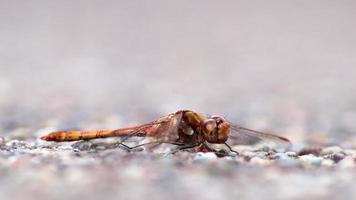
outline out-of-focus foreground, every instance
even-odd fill
[[[136,200],[148,196],[165,198],[174,194],[177,198],[202,196],[206,198],[227,197],[264,198],[268,197],[297,198],[312,194],[311,198],[333,198],[336,193],[352,199],[355,178],[354,171],[345,169],[354,165],[356,142],[356,96],[353,91],[356,84],[356,26],[356,3],[348,0],[334,1],[285,0],[213,1],[89,1],[85,0],[53,2],[41,0],[37,1],[0,1],[0,199],[11,198],[15,195],[26,199],[44,197],[62,199],[84,197],[89,198],[126,196]],[[111,129],[150,121],[179,109],[191,109],[203,113],[223,115],[231,121],[258,130],[264,130],[288,137],[296,144],[290,151],[299,155],[304,147],[318,147],[335,146],[330,153],[310,150],[316,157],[296,158],[293,153],[272,157],[277,152],[249,157],[267,158],[276,162],[285,156],[294,161],[292,170],[283,164],[264,165],[264,161],[252,161],[258,166],[228,159],[211,159],[207,162],[194,161],[198,155],[180,154],[176,157],[158,158],[153,155],[99,149],[95,152],[80,150],[69,145],[45,147],[38,137],[53,130],[66,129]],[[305,159],[313,163],[313,167],[305,167]],[[331,193],[327,187],[335,188]]]

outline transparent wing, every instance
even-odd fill
[[[110,132],[109,138],[105,139],[105,141],[99,139],[91,142],[101,146],[105,146],[111,148],[115,148],[119,146],[127,150],[136,150],[145,149],[151,151],[155,150],[161,151],[166,147],[170,147],[173,145],[180,145],[175,141],[177,141],[178,135],[177,131],[182,118],[182,112],[176,112],[160,118],[154,121],[144,124],[132,127],[126,128],[117,129]]]
[[[263,143],[267,144],[272,143],[277,145],[290,146],[292,145],[290,141],[287,138],[268,133],[257,131],[240,126],[231,124],[231,133],[229,137],[231,143],[234,144],[254,144]]]
[[[181,112],[177,112],[168,115],[157,120],[151,123],[155,124],[151,127],[155,127],[147,134],[150,136],[157,138],[165,139],[169,139],[171,141],[178,139],[178,126],[180,125],[182,118],[183,113]]]
[[[163,117],[159,118],[159,119],[149,123],[139,126],[133,128],[131,132],[126,136],[128,137],[123,137],[123,142],[126,142],[137,141],[137,138],[135,136],[141,136],[145,137],[139,142],[148,142],[146,141],[155,142],[175,142],[178,138],[179,137],[177,132],[179,124],[181,123],[182,113],[177,112],[179,113],[173,113]],[[132,137],[135,137],[135,139],[132,139]]]

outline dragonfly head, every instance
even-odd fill
[[[226,142],[228,138],[230,131],[230,124],[223,118],[219,116],[215,115],[214,115],[204,121],[203,124],[203,131],[204,139],[210,143],[218,143],[218,144]]]

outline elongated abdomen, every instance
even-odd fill
[[[84,131],[61,131],[53,132],[41,137],[42,140],[59,142],[66,141],[86,140],[89,139],[101,138],[119,136],[129,136],[133,135],[138,136],[145,136],[147,133],[147,128],[143,127],[136,127],[132,128],[126,128],[114,130],[106,130]]]

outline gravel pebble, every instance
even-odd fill
[[[261,151],[259,152],[254,152],[255,154],[255,156],[262,158],[263,158],[269,155],[269,153],[267,152]]]
[[[323,148],[320,153],[323,156],[333,154],[342,153],[343,151],[341,147],[337,146],[331,146],[329,147]]]
[[[300,164],[296,156],[290,156],[288,155],[292,153],[291,152],[287,153],[279,154],[278,153],[276,158],[277,160],[277,164],[278,162],[279,166],[286,167],[291,167],[298,166]],[[293,153],[296,155],[296,154],[294,151]]]
[[[269,159],[265,159],[258,157],[254,157],[248,162],[252,165],[256,165],[265,166],[270,165],[273,161]]]
[[[345,158],[345,154],[340,152],[341,153],[337,153],[330,155],[330,157],[333,161],[338,162]]]
[[[334,166],[335,162],[333,160],[329,159],[323,159],[321,163],[321,166],[330,167]]]
[[[298,156],[296,152],[294,152],[288,151],[290,152],[286,152],[286,156],[287,155],[290,157],[297,157]]]
[[[81,151],[86,151],[90,150],[94,148],[96,148],[97,145],[94,145],[92,142],[88,141],[78,141],[80,142],[76,142],[70,146],[72,146],[72,148],[77,149]]]
[[[305,147],[301,149],[298,153],[299,157],[300,156],[311,154],[317,156],[319,156],[322,149],[323,148],[315,147]]]
[[[299,161],[300,159],[301,163],[305,165],[306,166],[320,166],[321,163],[323,159],[320,157],[318,157],[312,154],[307,154],[309,155],[304,155],[300,156]]]
[[[6,141],[6,146],[9,147],[14,150],[22,149],[23,150],[29,150],[35,148],[37,148],[34,143],[30,143],[22,140],[18,140],[14,139],[15,140],[11,140],[7,142]]]
[[[285,153],[277,153],[267,156],[271,159],[275,159],[282,160],[289,159],[289,156]]]
[[[215,160],[218,158],[216,154],[212,152],[202,153],[204,152],[200,152],[196,154],[193,159],[194,161],[199,163]]]
[[[307,189],[313,185],[324,184],[326,189],[341,178],[333,180],[334,173],[343,173],[340,177],[352,177],[352,170],[345,169],[355,169],[355,164],[352,150],[338,151],[331,151],[323,156],[316,156],[312,154],[298,156],[297,152],[292,151],[284,152],[278,152],[271,148],[264,148],[258,150],[251,148],[240,151],[240,155],[233,157],[218,157],[215,153],[209,152],[192,153],[184,151],[179,151],[174,154],[164,155],[147,151],[131,152],[124,151],[118,148],[107,148],[99,143],[83,142],[52,143],[35,141],[10,140],[3,144],[6,149],[0,149],[0,178],[10,184],[9,188],[18,188],[18,182],[14,182],[14,178],[23,181],[22,187],[28,190],[27,184],[39,182],[42,190],[54,195],[64,199],[73,195],[66,196],[65,189],[58,189],[60,185],[65,185],[76,189],[74,196],[89,194],[81,198],[89,199],[94,193],[107,194],[114,197],[116,193],[121,196],[133,186],[147,195],[152,189],[145,189],[149,185],[157,185],[157,188],[169,187],[171,191],[183,188],[189,198],[191,193],[188,188],[192,191],[210,186],[215,189],[208,190],[209,196],[215,194],[224,194],[227,185],[234,185],[238,182],[239,187],[264,187],[266,182],[274,184],[275,188],[282,188],[292,182],[295,187],[302,188],[305,183]],[[7,196],[16,194],[6,188]],[[318,170],[324,168],[329,170]],[[169,196],[170,192],[164,194]],[[31,193],[35,199],[36,195]],[[320,173],[324,174],[319,178]],[[158,189],[162,193],[162,189]]]
[[[256,156],[257,153],[256,152],[248,151],[244,151],[240,153],[240,155],[246,157],[248,159],[249,159]]]

